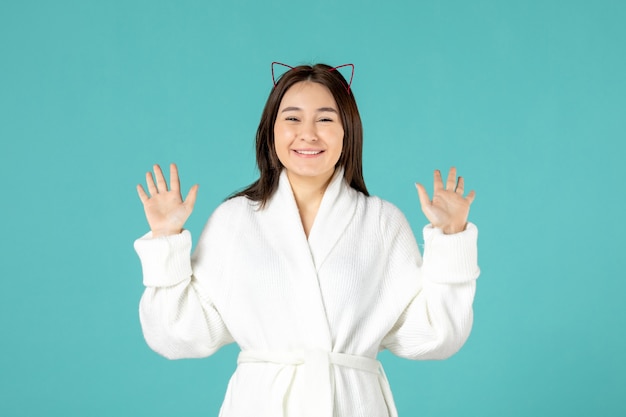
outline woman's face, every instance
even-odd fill
[[[332,176],[342,151],[344,131],[338,108],[334,99],[328,88],[318,83],[304,81],[295,84],[287,90],[281,101],[274,127],[275,148],[279,159],[286,170],[290,180],[306,180],[310,179],[327,180]]]

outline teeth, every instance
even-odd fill
[[[312,151],[296,150],[297,153],[305,155],[315,155],[320,153],[323,151]]]

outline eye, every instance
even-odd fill
[[[287,121],[289,121],[296,122],[300,120],[297,117],[293,116],[288,116],[284,119]]]
[[[328,117],[324,117],[319,119],[320,122],[333,122],[333,119]]]

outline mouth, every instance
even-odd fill
[[[323,150],[294,150],[294,152],[300,155],[311,156],[318,155],[324,152]]]

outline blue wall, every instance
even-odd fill
[[[200,195],[188,227],[196,237],[211,211],[226,195],[255,179],[253,138],[264,102],[271,88],[270,62],[356,64],[353,87],[365,127],[365,175],[370,191],[400,206],[420,237],[423,218],[412,182],[429,182],[433,169],[455,165],[478,194],[469,218],[480,226],[480,277],[476,302],[474,332],[458,355],[443,362],[411,362],[382,354],[401,416],[626,416],[626,366],[624,236],[626,232],[623,158],[626,150],[626,3],[618,1],[393,1],[321,0],[314,2],[284,1],[1,1],[0,6],[0,223],[2,230],[0,269],[0,416],[216,416],[238,351],[230,346],[208,359],[169,362],[144,345],[136,309],[142,290],[140,265],[131,243],[148,229],[134,188],[154,163],[178,162],[184,188],[200,182]]]

